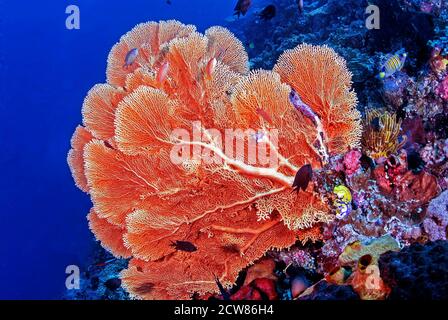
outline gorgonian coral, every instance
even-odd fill
[[[192,26],[186,26],[175,21],[164,22],[140,24],[121,38],[109,55],[107,71],[108,83],[94,86],[83,103],[83,126],[76,129],[68,161],[77,185],[91,196],[94,206],[89,216],[90,228],[106,248],[119,257],[132,257],[128,269],[121,274],[123,285],[133,297],[147,299],[189,298],[193,293],[217,292],[215,276],[227,287],[233,284],[241,270],[265,254],[268,250],[288,248],[298,239],[318,239],[318,225],[333,220],[327,205],[309,186],[305,191],[291,192],[296,171],[307,163],[318,169],[325,161],[325,155],[359,146],[360,124],[355,95],[351,90],[351,75],[342,59],[331,48],[303,45],[281,57],[274,71],[257,70],[249,73],[247,56],[242,44],[226,28],[214,27],[201,34]],[[300,94],[304,103],[310,106],[316,116],[312,120],[294,108],[288,99],[292,88]],[[255,144],[271,160],[276,160],[274,165],[258,155],[237,154],[238,145],[247,151]],[[233,133],[229,150],[228,129]]]
[[[330,153],[334,154],[347,152],[349,147],[354,148],[358,147],[362,132],[360,124],[360,113],[356,110],[357,100],[355,92],[351,89],[352,81],[352,75],[347,68],[345,60],[336,54],[334,50],[326,46],[315,46],[303,44],[292,50],[284,51],[273,70],[280,74],[282,80],[294,89],[319,117],[322,125],[324,138]]]

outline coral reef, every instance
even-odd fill
[[[129,295],[121,286],[121,281],[119,278],[119,274],[123,269],[127,268],[128,262],[126,259],[120,259],[114,258],[111,254],[107,252],[98,244],[94,244],[92,252],[94,253],[89,258],[89,265],[81,269],[84,270],[80,275],[80,288],[76,290],[67,290],[63,298],[65,300],[129,300]]]
[[[72,298],[88,299],[95,289],[102,298],[172,299],[230,299],[365,300],[446,298],[448,196],[448,4],[433,0],[372,0],[384,13],[381,30],[368,30],[365,26],[365,3],[357,0],[322,0],[305,2],[302,14],[298,16],[295,1],[279,0],[276,4],[276,16],[271,19],[261,19],[250,11],[242,18],[227,24],[237,37],[225,28],[213,27],[201,34],[192,26],[173,21],[151,22],[139,25],[122,37],[110,52],[107,69],[107,83],[94,86],[88,93],[82,108],[83,123],[73,134],[68,160],[76,185],[91,196],[94,206],[88,216],[89,226],[96,238],[116,259],[84,276],[84,293]],[[228,129],[251,132],[232,136],[232,141],[247,151],[252,146],[265,147],[268,160],[278,161],[275,165],[249,155],[237,156],[227,153],[222,138]],[[384,63],[394,55],[405,53],[407,58],[403,66],[382,79],[378,75]]]
[[[82,189],[91,195],[94,207],[89,217],[91,229],[104,246],[118,257],[132,257],[128,269],[122,272],[123,287],[135,298],[154,299],[188,298],[197,293],[204,294],[217,291],[214,275],[228,288],[234,283],[240,271],[272,248],[289,248],[298,238],[303,240],[319,238],[319,230],[311,227],[333,219],[322,199],[311,190],[291,194],[294,175],[301,166],[308,163],[317,169],[326,163],[331,155],[358,146],[361,133],[359,113],[356,109],[356,96],[351,90],[351,75],[342,59],[331,48],[303,45],[282,55],[273,71],[254,71],[247,74],[247,56],[241,43],[226,29],[214,26],[201,35],[194,28],[174,21],[138,25],[116,44],[109,55],[107,71],[108,84],[96,85],[89,93],[83,105],[83,127],[76,131],[69,161],[73,175]],[[280,162],[275,166],[267,166],[259,160],[254,165],[249,158],[230,157],[214,134],[222,134],[227,128],[252,129],[269,137],[261,142]],[[303,100],[314,112],[312,120],[289,103],[291,88],[300,94]],[[194,156],[176,163],[172,158],[192,148]],[[275,128],[279,131],[277,145],[268,135],[268,131]],[[239,137],[235,139],[244,145],[250,144],[249,137]],[[134,61],[128,64],[129,52],[139,52]],[[179,129],[193,140],[172,133]],[[186,247],[171,245],[181,241]],[[214,155],[214,161],[208,162],[210,155]]]
[[[430,241],[443,240],[447,240],[448,212],[448,191],[446,191],[431,201],[428,207],[426,216],[423,222],[423,228],[428,237]]]
[[[345,174],[349,176],[354,174],[359,170],[361,166],[361,162],[360,160],[362,156],[361,152],[357,150],[352,150],[344,155],[343,162]]]

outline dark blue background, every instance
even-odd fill
[[[65,267],[70,264],[83,265],[94,240],[87,226],[86,215],[91,206],[89,198],[75,187],[66,160],[71,136],[76,126],[81,123],[81,106],[86,93],[94,84],[105,82],[106,59],[110,49],[119,37],[138,23],[151,20],[174,19],[197,25],[200,32],[212,25],[224,23],[224,19],[232,14],[236,0],[172,0],[173,4],[169,6],[162,0],[134,0],[118,1],[96,0],[7,1],[0,0],[0,205],[0,299],[59,299],[64,291]],[[65,29],[66,7],[70,4],[78,5],[81,12],[81,30],[69,30]]]

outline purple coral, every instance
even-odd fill
[[[361,152],[357,150],[352,150],[345,154],[343,161],[345,172],[347,175],[351,175],[357,172],[361,166],[361,164],[360,160],[362,156]]]
[[[441,98],[448,101],[448,76],[446,76],[442,82],[441,81],[438,87],[437,86],[436,92]]]
[[[429,143],[420,151],[420,155],[424,162],[428,165],[437,165],[445,161],[448,156],[448,153],[447,140],[438,140],[433,143]]]
[[[386,98],[393,106],[397,107],[401,106],[404,102],[405,95],[407,88],[413,85],[413,80],[405,73],[400,71],[395,74],[391,77],[385,79],[383,83],[384,94]]]
[[[409,223],[403,223],[401,220],[394,216],[386,222],[384,229],[386,231],[390,234],[399,242],[401,247],[409,245],[415,242],[422,234],[420,226],[409,225]]]
[[[431,201],[428,207],[426,218],[423,222],[423,227],[428,236],[431,241],[442,240],[446,240],[446,234],[448,222],[448,191],[446,191]]]
[[[448,158],[448,140],[447,138],[444,142],[443,146],[443,150],[445,154],[445,157]]]
[[[291,265],[295,267],[301,267],[308,270],[315,270],[315,260],[313,256],[307,251],[296,248],[294,248],[288,251],[283,251],[279,253],[277,259],[284,262],[287,266]]]

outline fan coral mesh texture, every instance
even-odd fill
[[[321,132],[325,137],[325,145],[320,147],[336,153],[359,145],[360,124],[355,95],[350,91],[351,77],[343,60],[332,50],[326,47],[301,46],[283,56],[274,71],[248,71],[247,55],[241,42],[224,28],[214,27],[201,34],[192,26],[186,26],[176,21],[142,23],[121,38],[109,55],[107,71],[107,84],[96,85],[88,94],[83,107],[83,127],[77,127],[68,159],[76,184],[90,194],[94,207],[88,217],[91,229],[104,247],[119,257],[132,257],[128,269],[122,272],[123,285],[135,299],[180,299],[217,291],[215,276],[227,287],[234,283],[240,271],[264,255],[268,250],[288,248],[298,240],[321,239],[319,224],[333,220],[326,203],[310,188],[299,193],[291,192],[295,174],[305,163],[319,169],[323,156],[316,146]],[[227,154],[217,136],[224,134],[227,129],[249,129],[266,134],[266,139],[256,142],[266,147],[267,153],[280,161],[274,166],[250,161],[249,156],[233,157]],[[296,110],[288,101],[292,86],[321,118],[318,126]],[[235,134],[232,141],[247,148],[251,142],[250,137]],[[172,156],[193,151],[200,150],[192,157],[176,163]],[[139,54],[129,65],[126,60],[128,53],[137,48]],[[277,143],[267,133],[269,129],[278,129]],[[179,241],[190,244],[191,251],[173,245]],[[206,154],[220,161],[204,161]],[[173,134],[173,130],[182,130],[183,134]],[[194,138],[199,131],[200,139]]]
[[[89,188],[87,183],[87,179],[85,175],[84,168],[84,159],[83,154],[85,145],[93,139],[92,134],[82,126],[78,126],[75,131],[71,140],[71,149],[68,154],[67,160],[73,176],[75,182],[78,188],[85,192],[88,192]]]
[[[347,68],[345,60],[332,49],[326,46],[316,46],[304,44],[292,50],[288,50],[283,53],[274,69],[281,77],[282,81],[288,84],[300,95],[302,99],[319,117],[322,123],[324,136],[330,153],[334,154],[346,152],[350,148],[358,148],[361,135],[360,114],[356,108],[357,100],[355,92],[351,89],[352,81],[352,74]]]

